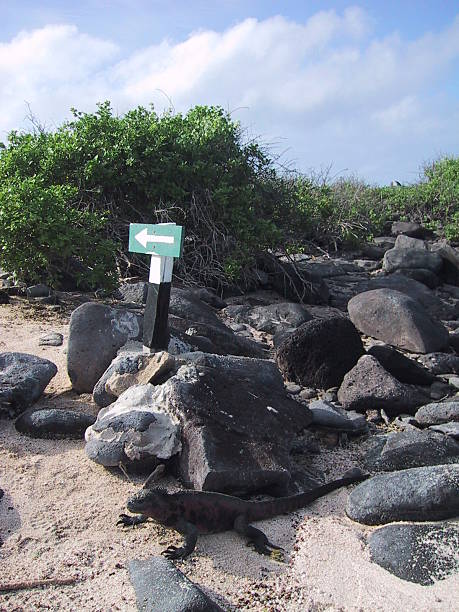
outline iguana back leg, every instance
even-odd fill
[[[283,555],[279,551],[283,550],[281,547],[270,542],[265,534],[259,529],[248,523],[247,519],[245,515],[240,515],[235,519],[234,526],[234,530],[242,536],[248,538],[248,544],[253,544],[254,548],[258,553],[269,556],[275,560],[280,561],[283,559]]]

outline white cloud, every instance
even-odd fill
[[[174,43],[166,39],[121,59],[116,44],[81,33],[73,26],[50,26],[30,32],[22,32],[9,43],[0,44],[0,136],[10,129],[21,127],[26,110],[24,100],[30,102],[33,112],[44,122],[61,122],[71,106],[92,111],[97,101],[110,99],[119,113],[133,106],[153,102],[160,108],[169,105],[162,92],[169,96],[177,110],[184,111],[196,104],[219,104],[229,109],[248,107],[239,113],[241,120],[266,139],[282,138],[301,167],[335,164],[338,169],[346,167],[385,180],[402,164],[405,175],[420,162],[419,155],[430,157],[429,143],[442,144],[443,150],[456,146],[451,135],[457,127],[457,108],[447,95],[439,96],[446,74],[459,55],[459,17],[444,31],[407,42],[397,32],[380,40],[372,36],[372,22],[362,9],[352,6],[339,15],[334,11],[320,11],[302,25],[280,16],[264,20],[247,19],[223,32],[195,31],[184,42]],[[401,147],[398,135],[403,132],[405,139]]]

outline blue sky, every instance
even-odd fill
[[[86,0],[78,2],[0,0],[0,141],[13,129],[27,129],[27,102],[40,121],[52,129],[69,116],[69,107],[92,112],[97,101],[109,99],[119,114],[135,106],[153,103],[159,112],[171,103],[181,113],[196,104],[220,104],[247,128],[247,135],[269,144],[274,155],[280,154],[283,163],[305,171],[327,171],[332,175],[357,175],[371,182],[386,184],[395,178],[409,184],[418,178],[420,165],[442,154],[459,154],[459,2],[450,0],[417,0],[345,2],[246,0],[183,1],[109,0]]]

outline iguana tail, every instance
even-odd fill
[[[327,494],[332,491],[347,485],[362,481],[368,478],[370,474],[365,474],[358,468],[353,468],[345,473],[340,479],[331,481],[323,485],[303,493],[291,496],[278,498],[272,500],[260,502],[249,502],[248,520],[251,521],[261,520],[281,514],[292,512],[306,506],[313,501]]]

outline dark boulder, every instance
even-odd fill
[[[384,409],[389,416],[396,416],[403,413],[413,414],[416,408],[426,402],[427,397],[414,386],[402,383],[384,369],[377,359],[370,355],[364,355],[350,371],[346,374],[338,391],[338,400],[346,409],[361,412],[372,409]]]
[[[200,323],[214,327],[226,327],[216,314],[216,309],[211,306],[207,303],[200,299],[199,294],[191,290],[174,287],[171,290],[169,309],[169,313],[187,321],[190,325],[193,323]]]
[[[459,465],[448,464],[434,466],[413,468],[394,472],[379,474],[359,484],[351,493],[349,497],[346,512],[351,519],[369,525],[378,525],[396,521],[436,521],[456,517],[459,512]]]
[[[15,352],[0,353],[0,415],[16,416],[37,401],[50,381],[58,371],[55,364],[48,360],[28,354]]]
[[[85,303],[80,306],[72,313],[70,321],[67,360],[67,367],[70,380],[75,391],[79,393],[91,393],[95,385],[115,356],[119,348],[128,341],[142,339],[142,317],[126,310],[116,309],[97,303]]]
[[[392,471],[410,468],[459,462],[459,444],[446,436],[432,431],[422,431],[411,428],[402,432],[395,432],[385,435],[372,437],[363,446],[364,458],[364,466],[371,471]]]
[[[35,410],[31,409],[26,411],[17,418],[15,422],[15,427],[17,431],[30,437],[37,438],[42,438],[57,439],[61,438],[82,439],[87,428],[95,422],[96,418],[95,416],[74,411],[55,409],[43,409]]]
[[[377,289],[359,294],[352,298],[348,304],[348,309],[351,320],[361,332],[390,344],[409,351],[419,353],[427,353],[440,350],[448,346],[449,338],[447,329],[440,323],[431,319],[419,302],[398,291],[387,289]]]
[[[367,352],[378,360],[385,370],[391,374],[401,382],[414,385],[429,385],[435,381],[436,377],[425,368],[412,359],[410,359],[389,345],[373,345]]]
[[[369,545],[371,560],[401,579],[426,586],[434,584],[438,580],[443,580],[459,570],[458,556],[454,553],[459,549],[459,527],[453,523],[434,524],[396,524],[383,527],[373,532],[369,539]]]
[[[170,561],[162,557],[152,557],[146,560],[133,560],[129,562],[129,576],[135,590],[138,610],[146,612],[222,612],[222,608],[210,599],[197,585],[192,582]]]
[[[175,375],[155,390],[152,405],[181,423],[183,449],[178,460],[178,473],[185,484],[200,490],[214,490],[239,494],[268,489],[272,492],[287,494],[291,478],[289,452],[294,436],[311,424],[312,418],[309,410],[294,400],[285,390],[281,375],[273,362],[234,356],[224,356],[193,353],[178,357],[184,364]]]
[[[279,368],[286,379],[304,386],[327,389],[340,384],[344,376],[355,364],[364,351],[360,336],[355,328],[349,320],[341,317],[313,320],[303,324],[285,340],[277,350],[276,359]]]

